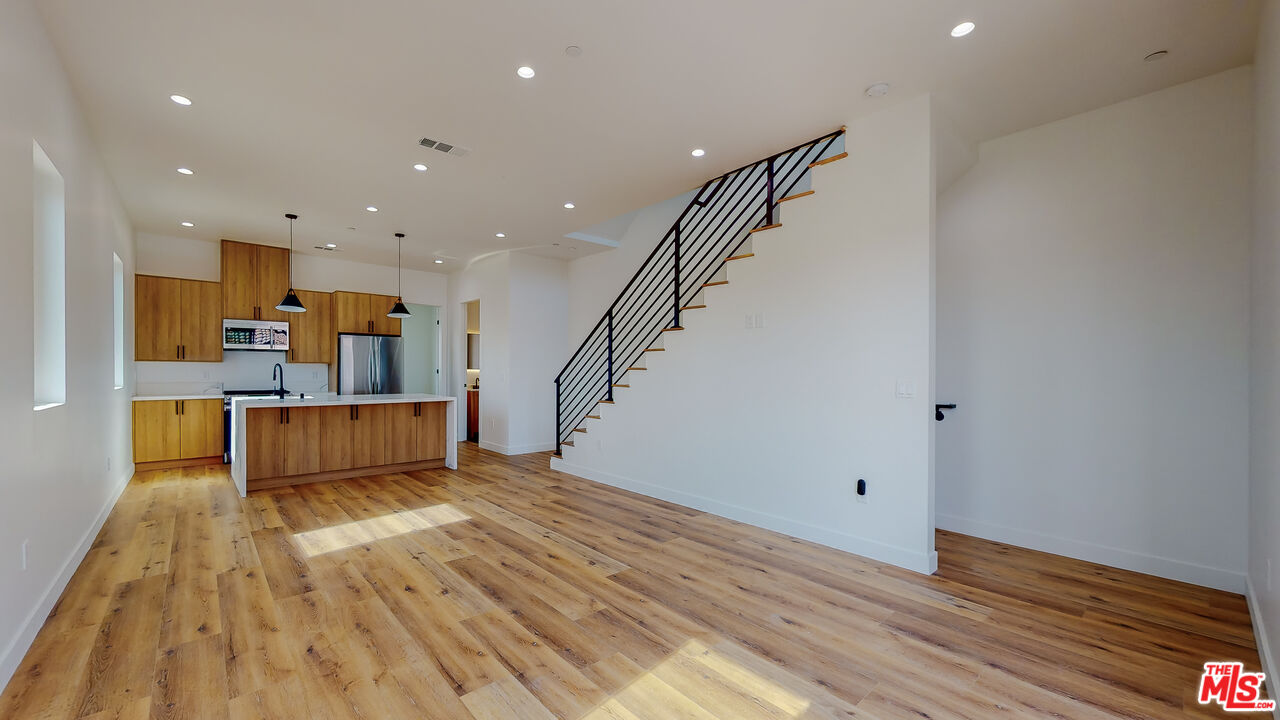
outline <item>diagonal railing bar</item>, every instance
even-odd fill
[[[556,377],[556,452],[598,403],[613,399],[613,390],[644,355],[661,337],[665,329],[680,327],[682,310],[746,243],[752,230],[777,223],[777,205],[807,176],[810,164],[824,157],[844,132],[844,128],[726,173],[703,184],[583,340]]]

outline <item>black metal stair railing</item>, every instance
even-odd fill
[[[667,328],[679,328],[683,309],[749,238],[751,230],[776,224],[777,203],[788,196],[809,171],[811,163],[823,158],[844,133],[841,129],[705,182],[556,377],[556,455],[561,454],[562,445],[600,401],[613,402],[613,389]]]

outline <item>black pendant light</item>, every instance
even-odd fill
[[[293,222],[298,219],[298,215],[291,213],[284,215],[290,222],[290,247],[289,270],[289,288],[285,296],[276,307],[277,310],[284,312],[296,313],[307,312],[305,308],[296,294],[292,284],[292,263],[293,241]]]
[[[398,294],[395,302],[391,310],[387,313],[387,317],[401,319],[411,317],[411,313],[404,304],[400,295],[401,291],[401,249],[402,239],[406,236],[402,233],[395,233],[397,240],[397,290]]]

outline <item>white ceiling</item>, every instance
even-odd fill
[[[923,92],[933,92],[958,131],[972,141],[988,139],[1250,62],[1259,5],[1256,0],[666,0],[491,0],[460,2],[315,0],[37,0],[138,232],[287,244],[286,211],[298,212],[299,248],[335,241],[346,259],[395,264],[394,232],[405,231],[405,266],[448,272],[474,256],[506,248],[536,247],[539,253],[571,258],[603,249],[563,236],[681,193],[715,175],[832,130],[857,115]],[[469,147],[472,154],[461,159],[417,146],[422,135]],[[893,83],[888,98],[869,100],[862,90],[878,80]],[[949,38],[950,27],[968,18],[978,26],[966,39]],[[533,80],[518,79],[515,68],[526,63],[538,71]],[[1168,59],[1145,64],[1146,53],[1168,48]],[[168,99],[175,92],[195,103],[183,108]],[[569,44],[582,47],[580,58],[565,55]],[[708,150],[702,159],[689,156],[693,146]],[[189,178],[175,172],[182,165],[196,170]]]

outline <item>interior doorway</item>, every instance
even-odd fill
[[[401,321],[405,365],[404,380],[404,392],[440,395],[443,383],[442,361],[441,310],[438,306],[413,304],[406,304],[412,316]]]
[[[465,441],[479,443],[481,409],[480,404],[481,330],[480,303],[479,299],[464,303],[464,313],[466,320],[463,339],[464,359],[464,390],[466,397],[466,426]]]

